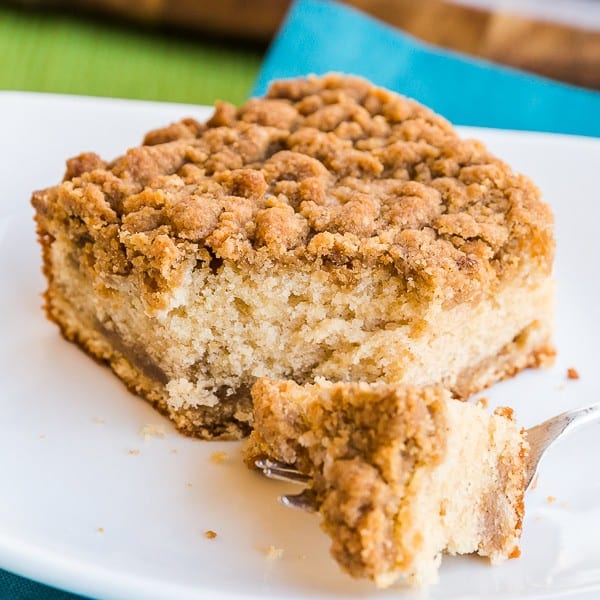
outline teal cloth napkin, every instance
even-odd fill
[[[456,124],[500,128],[600,136],[600,93],[568,85],[429,45],[356,10],[332,1],[316,0],[297,0],[293,5],[263,64],[252,94],[263,95],[271,80],[309,74],[322,74],[332,71],[361,75],[382,86],[418,100]]]
[[[3,600],[84,600],[84,598],[53,588],[41,584],[0,569],[0,598]]]

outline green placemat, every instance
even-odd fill
[[[39,91],[206,104],[222,98],[238,104],[246,98],[259,67],[263,52],[260,48],[207,40],[199,34],[194,36],[114,24],[107,20],[88,18],[82,19],[64,14],[24,11],[2,6],[0,12],[0,89]]]

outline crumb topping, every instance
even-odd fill
[[[451,285],[457,302],[474,296],[483,288],[506,278],[526,254],[550,270],[553,250],[551,214],[534,185],[491,154],[479,141],[461,139],[447,121],[415,102],[356,78],[336,74],[273,83],[266,98],[252,99],[239,108],[219,102],[212,117],[204,125],[190,118],[147,134],[143,145],[108,164],[91,152],[69,160],[63,184],[34,193],[32,200],[40,224],[52,235],[52,221],[66,225],[89,258],[90,269],[125,276],[133,269],[144,270],[150,293],[174,284],[186,256],[217,269],[223,260],[269,266],[273,261],[318,263],[351,270],[380,264],[405,278],[409,285]]]
[[[576,368],[570,367],[572,368],[568,368],[567,373],[567,378],[571,380],[575,380],[580,379],[580,375]]]

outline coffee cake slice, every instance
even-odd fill
[[[130,387],[171,417],[182,431],[201,437],[238,438],[249,432],[253,418],[249,389],[258,377],[289,378],[303,384],[321,376],[333,381],[400,382],[417,385],[442,384],[462,398],[526,367],[541,365],[551,357],[553,232],[551,212],[532,183],[492,155],[480,142],[461,139],[447,121],[415,102],[352,77],[333,75],[274,83],[266,98],[252,99],[239,108],[221,102],[207,124],[188,119],[147,135],[143,145],[108,164],[91,152],[69,160],[62,184],[32,194],[48,287],[44,300],[48,317],[59,325],[64,336],[107,364]]]
[[[256,459],[265,458],[288,463],[309,476],[316,507],[322,518],[322,527],[332,540],[331,553],[343,570],[355,577],[369,578],[382,588],[399,580],[415,587],[436,581],[442,553],[456,554],[477,553],[496,563],[519,554],[518,544],[524,508],[526,442],[525,433],[516,426],[510,409],[498,409],[492,416],[476,405],[455,400],[445,388],[386,384],[328,383],[300,386],[294,382],[260,379],[253,387],[255,423],[245,450],[247,463],[253,468]]]

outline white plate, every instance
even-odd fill
[[[144,131],[184,116],[206,117],[207,109],[201,107],[15,93],[0,94],[2,145],[0,160],[0,386],[0,567],[76,592],[104,598],[213,598],[217,599],[282,598],[412,598],[416,595],[397,589],[377,593],[366,583],[342,575],[328,553],[328,541],[314,516],[280,507],[275,497],[291,487],[263,479],[240,464],[238,443],[204,443],[182,437],[143,401],[131,395],[113,375],[63,339],[42,314],[40,294],[44,287],[29,205],[30,191],[59,182],[65,158],[90,149],[110,158],[140,141]],[[558,283],[557,344],[560,352],[554,369],[525,373],[485,394],[493,402],[513,405],[523,425],[529,426],[561,411],[600,400],[598,368],[600,323],[600,253],[598,249],[600,140],[486,130],[467,131],[487,141],[495,152],[537,181],[556,214],[558,245],[556,276]],[[475,557],[444,558],[440,584],[430,591],[429,598],[524,598],[572,595],[591,598],[600,595],[600,428],[591,426],[561,443],[547,458],[536,490],[528,494],[521,558],[495,568]],[[143,440],[139,433],[145,424],[161,424],[168,437]],[[208,459],[215,450],[227,450],[231,460],[218,466]],[[261,550],[271,545],[284,550],[282,558],[269,561]],[[579,381],[566,381],[565,372],[572,365],[582,373]],[[213,528],[219,537],[208,541],[202,532]]]

